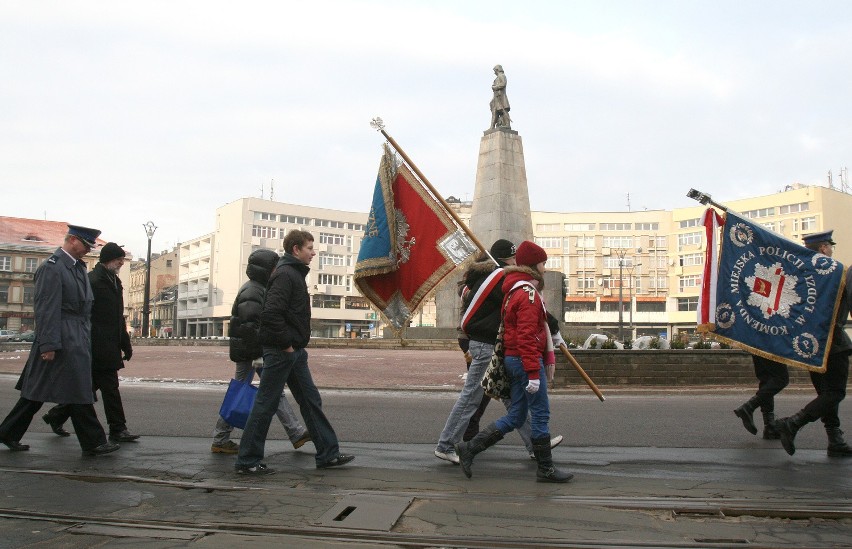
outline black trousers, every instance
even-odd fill
[[[783,390],[789,383],[789,372],[787,366],[778,362],[756,355],[752,355],[755,374],[759,382],[758,390],[755,395],[759,400],[761,409],[765,412],[774,412],[774,396]]]
[[[812,383],[817,393],[817,397],[807,404],[802,410],[810,421],[821,419],[826,428],[839,428],[840,424],[839,415],[839,404],[845,397],[849,371],[849,353],[836,353],[829,355],[826,372],[822,374],[812,372],[810,375]]]
[[[126,420],[119,390],[118,370],[92,370],[93,391],[100,390],[106,418],[110,434],[117,434],[126,430]],[[60,404],[50,409],[47,414],[51,422],[61,424],[65,422],[70,416],[67,406]]]
[[[107,442],[105,433],[98,419],[93,404],[64,404],[73,424],[76,435],[82,450],[90,450]],[[0,438],[20,442],[30,425],[34,416],[42,407],[43,403],[21,397],[4,420],[0,426]]]

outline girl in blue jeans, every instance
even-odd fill
[[[455,447],[463,472],[469,479],[472,475],[471,467],[475,455],[494,445],[508,433],[522,425],[529,411],[531,418],[531,431],[534,454],[538,463],[537,480],[543,482],[568,482],[574,475],[559,470],[553,465],[549,429],[549,403],[547,395],[547,382],[552,381],[555,368],[554,348],[547,322],[547,313],[539,290],[543,287],[543,277],[547,255],[542,248],[530,241],[523,241],[518,248],[516,256],[517,266],[504,268],[506,275],[502,287],[505,297],[503,307],[504,346],[505,364],[511,383],[511,403],[506,415],[486,427],[468,442],[459,442]]]

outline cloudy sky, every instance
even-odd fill
[[[215,208],[242,197],[266,195],[273,180],[275,201],[367,212],[383,140],[368,124],[372,116],[382,116],[390,133],[443,195],[472,198],[479,141],[490,120],[492,66],[505,66],[513,126],[523,138],[532,209],[550,211],[625,211],[630,209],[667,209],[696,204],[684,196],[690,186],[709,192],[719,201],[776,192],[793,182],[822,185],[850,163],[852,75],[852,2],[844,1],[493,1],[174,1],[0,1],[0,215],[65,221],[102,228],[104,238],[122,243],[138,257],[145,253],[144,222],[156,222],[155,251],[214,230]]]

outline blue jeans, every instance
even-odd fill
[[[460,442],[471,418],[476,411],[482,399],[484,392],[481,382],[488,366],[495,346],[489,344],[471,340],[469,344],[469,351],[472,355],[472,359],[463,388],[449,415],[444,428],[440,435],[436,450],[442,452],[453,451],[454,445]],[[517,429],[528,451],[532,453],[528,424],[526,421]],[[509,409],[509,401],[505,401],[504,405]]]
[[[264,368],[254,405],[249,416],[241,441],[236,466],[252,467],[260,463],[264,457],[265,443],[272,418],[277,411],[282,392],[286,383],[300,408],[301,414],[317,451],[315,459],[318,465],[324,464],[336,458],[339,454],[339,446],[337,437],[330,423],[323,412],[320,394],[312,379],[307,361],[308,355],[306,349],[300,349],[290,352],[271,347],[264,347]]]
[[[533,394],[526,393],[526,389],[529,379],[519,356],[507,356],[505,358],[505,363],[511,382],[511,403],[506,415],[496,421],[496,426],[504,435],[522,426],[529,412],[531,419],[531,435],[533,439],[549,438],[549,402],[547,392],[547,384],[543,361],[539,360],[539,372],[540,386],[538,391]]]

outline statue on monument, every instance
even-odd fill
[[[510,107],[506,93],[507,80],[503,70],[502,66],[498,64],[493,69],[496,76],[492,85],[493,97],[490,103],[491,115],[491,128],[502,128],[511,129],[511,119],[509,115]]]

